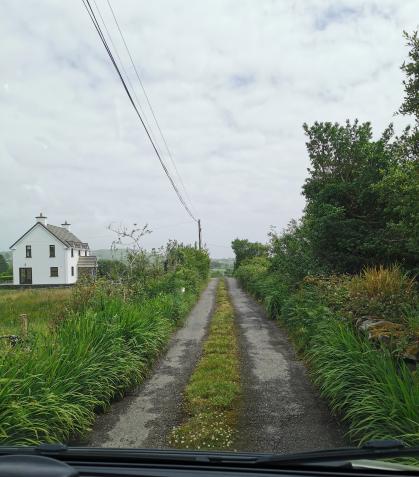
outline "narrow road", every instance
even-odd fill
[[[252,451],[285,453],[336,447],[347,445],[343,437],[343,431],[309,380],[304,365],[296,356],[292,346],[284,331],[279,328],[276,323],[266,317],[261,307],[243,291],[239,287],[235,278],[228,278],[228,285],[230,296],[236,312],[241,352],[243,404],[238,432],[239,439],[236,446],[238,451]]]
[[[194,369],[201,352],[201,343],[206,333],[207,326],[214,307],[214,303],[217,280],[213,278],[188,317],[184,326],[175,333],[170,342],[167,352],[154,369],[151,377],[124,399],[112,405],[109,412],[98,417],[87,442],[82,444],[98,447],[129,447],[162,448],[167,447],[166,439],[173,426],[178,424],[182,416],[181,404],[182,400],[182,393]]]

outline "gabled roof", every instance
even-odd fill
[[[74,242],[82,243],[82,241],[73,234],[73,233],[62,227],[57,226],[49,224],[47,224],[46,227],[48,230],[60,240],[64,242]],[[68,243],[66,244],[69,245]]]
[[[49,224],[45,226],[41,222],[37,222],[14,243],[9,247],[11,249],[38,225],[42,227],[46,230],[67,247],[74,247],[75,244],[83,244],[81,240],[76,237],[73,233],[64,228]]]

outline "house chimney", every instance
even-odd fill
[[[47,223],[47,221],[46,223],[47,218],[45,215],[44,217],[41,211],[39,215],[39,216],[36,217],[36,221],[44,225],[45,227]]]
[[[68,231],[70,230],[70,226],[71,224],[67,222],[67,220],[62,224],[60,225]]]

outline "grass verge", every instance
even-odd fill
[[[287,293],[281,279],[260,267],[261,272],[254,267],[247,266],[238,272],[242,285],[257,296],[264,304],[271,316],[278,320],[287,330],[294,344],[307,363],[313,379],[323,396],[327,398],[333,411],[348,424],[348,436],[353,443],[361,444],[372,439],[399,439],[410,445],[419,445],[419,372],[410,370],[405,361],[388,344],[371,341],[366,333],[354,326],[355,319],[348,316],[348,308],[356,318],[356,311],[361,310],[365,313],[381,311],[385,318],[396,316],[394,303],[399,296],[402,305],[406,295],[412,294],[410,282],[406,281],[399,289],[396,282],[404,279],[396,269],[365,272],[360,278],[334,277],[325,278],[307,277],[297,289],[289,288]],[[348,281],[355,282],[357,289],[354,297],[349,298],[342,286]],[[383,275],[383,286],[377,286],[377,274]],[[361,287],[360,280],[365,280],[367,286]],[[386,295],[390,306],[384,307]],[[372,295],[373,299],[367,299],[367,293]]]
[[[239,355],[234,319],[234,311],[229,299],[224,280],[220,280],[217,290],[216,307],[211,323],[208,337],[203,347],[203,354],[185,390],[184,397],[184,403],[187,414],[186,420],[179,426],[174,428],[169,438],[170,445],[175,448],[198,449],[218,449],[227,450],[232,448],[238,416],[237,412],[240,390]]]
[[[44,442],[67,442],[70,438],[86,433],[94,421],[96,412],[107,407],[114,398],[123,395],[125,391],[143,380],[153,361],[164,348],[173,329],[180,324],[198,296],[198,292],[187,292],[182,294],[167,293],[136,303],[128,303],[117,297],[102,297],[98,305],[81,312],[74,312],[64,319],[55,331],[47,335],[42,333],[34,335],[32,341],[13,348],[0,350],[0,444],[11,445],[34,445]]]

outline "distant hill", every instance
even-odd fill
[[[211,259],[210,269],[226,269],[233,268],[235,259],[233,258],[220,258],[218,259]]]
[[[126,256],[126,250],[124,249],[120,249],[113,251],[109,249],[98,249],[100,250],[95,250],[91,252],[93,255],[97,256],[98,259],[117,260],[124,260]]]

